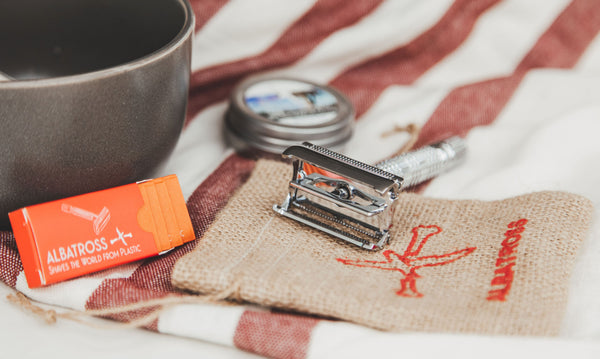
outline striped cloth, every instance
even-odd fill
[[[345,153],[369,164],[389,156],[410,139],[404,133],[381,137],[395,127],[415,124],[422,127],[416,147],[453,135],[465,136],[470,152],[465,165],[430,182],[421,192],[428,197],[493,200],[541,190],[562,190],[584,195],[600,207],[600,140],[600,0],[362,0],[283,0],[192,0],[196,21],[188,115],[182,136],[168,163],[155,175],[178,174],[198,239],[233,193],[248,177],[256,163],[234,153],[221,138],[221,127],[229,93],[240,80],[259,73],[288,75],[334,86],[348,96],[357,110],[356,132]],[[151,307],[106,315],[118,321],[130,321],[155,312],[156,318],[146,327],[158,332],[204,340],[275,358],[373,357],[378,354],[416,355],[434,358],[459,349],[465,356],[498,358],[523,352],[598,355],[600,332],[600,273],[597,262],[600,258],[600,212],[595,211],[595,226],[581,249],[570,285],[570,296],[560,338],[491,338],[460,334],[386,333],[343,322],[268,310],[247,305],[184,304],[163,308]],[[81,311],[110,308],[180,295],[170,282],[173,264],[199,242],[190,243],[165,255],[37,290],[28,289],[12,233],[0,231],[0,276],[3,282],[37,301]]]

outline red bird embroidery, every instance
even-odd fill
[[[417,269],[424,267],[430,267],[444,265],[451,263],[472,253],[477,247],[469,247],[449,253],[439,255],[419,256],[419,254],[428,240],[433,236],[443,232],[439,226],[433,225],[427,226],[421,225],[412,229],[412,239],[403,254],[399,254],[392,250],[385,250],[382,254],[385,259],[381,261],[363,260],[357,260],[337,258],[338,261],[346,265],[396,271],[402,273],[404,277],[400,281],[401,288],[395,294],[405,297],[422,297],[423,295],[416,289],[416,279],[420,277],[416,272]]]

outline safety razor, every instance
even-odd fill
[[[289,147],[283,152],[282,157],[293,159],[293,173],[286,198],[281,205],[274,205],[273,209],[280,214],[368,250],[381,250],[389,241],[395,204],[401,191],[430,179],[448,170],[463,161],[466,151],[464,140],[459,137],[454,137],[389,159],[372,166],[353,159],[328,149],[308,143]]]

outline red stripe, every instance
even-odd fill
[[[168,254],[146,260],[129,278],[107,279],[95,290],[86,303],[86,309],[102,309],[121,306],[151,299],[160,298],[176,292],[171,283],[171,274],[176,261],[195,247],[197,240],[177,248]],[[227,159],[197,188],[188,201],[188,208],[197,237],[199,239],[212,222],[218,212],[222,209],[238,187],[248,178],[255,165],[254,161],[233,154]],[[129,321],[150,313],[155,308],[149,308],[110,316],[111,318],[122,321]],[[155,323],[148,328],[156,329]]]
[[[190,4],[194,12],[195,16],[195,31],[197,31],[211,18],[229,1],[227,0],[190,0]]]
[[[472,127],[486,125],[493,122],[513,95],[527,71],[536,68],[550,67],[559,68],[569,68],[575,65],[578,60],[600,29],[600,2],[592,0],[575,0],[559,15],[517,67],[511,76],[493,79],[463,86],[455,89],[443,100],[422,129],[416,147],[431,143],[453,135],[465,135]]]
[[[455,135],[465,135],[472,127],[489,124],[494,120],[508,101],[520,83],[524,73],[520,72],[511,76],[489,80],[456,88],[448,94],[422,128],[417,141],[413,147],[417,148]]]
[[[281,358],[300,359],[306,357],[312,331],[320,320],[308,317],[269,312],[265,312],[245,311],[241,317],[234,335],[234,345],[238,348],[271,358]]]
[[[545,32],[532,49],[524,58],[517,68],[516,72],[526,71],[535,68],[547,67],[554,68],[572,68],[576,63],[600,30],[600,2],[596,0],[574,0],[556,19],[549,29]]]
[[[176,293],[169,293],[161,291],[156,291],[142,287],[128,278],[123,278],[119,279],[107,279],[95,290],[86,303],[86,309],[93,310],[99,310],[118,307],[122,306],[164,297],[169,294],[176,295]],[[123,322],[127,322],[149,315],[159,307],[149,307],[131,311],[107,315],[104,317]],[[153,330],[157,330],[155,321],[145,328]]]
[[[457,48],[467,37],[471,31],[478,17],[489,8],[499,2],[499,0],[483,0],[479,1],[465,0],[457,0],[435,25],[409,43],[390,52],[349,69],[341,74],[330,84],[349,96],[356,109],[357,117],[361,116],[376,100],[386,87],[395,84],[411,84],[425,72]]]
[[[8,231],[0,231],[0,279],[6,284],[14,288],[16,286],[17,278],[23,269],[16,243],[12,232]]]
[[[216,215],[226,204],[229,199],[233,194],[248,178],[254,169],[255,161],[235,154],[229,157],[197,188],[188,201],[188,208],[196,233],[196,237],[200,238],[204,232],[214,220]]]
[[[344,0],[319,0],[311,9],[284,32],[277,42],[264,52],[256,56],[237,61],[214,66],[194,73],[191,80],[189,104],[188,109],[188,121],[203,109],[209,105],[226,99],[236,84],[246,76],[263,71],[292,64],[307,54],[323,40],[339,29],[352,25],[376,8],[383,0],[372,0],[356,2],[348,2]]]

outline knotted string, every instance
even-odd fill
[[[21,292],[6,295],[8,300],[23,310],[29,312],[42,319],[48,324],[55,324],[59,318],[66,319],[81,323],[93,327],[115,329],[125,328],[142,327],[150,324],[158,318],[162,312],[174,306],[184,304],[208,304],[229,305],[233,304],[224,300],[230,298],[235,299],[241,297],[239,293],[240,287],[238,283],[234,283],[228,288],[218,293],[203,295],[188,295],[184,296],[178,295],[172,295],[160,298],[148,300],[111,308],[80,311],[70,311],[59,313],[53,309],[45,309],[35,304]],[[149,314],[127,322],[115,323],[108,325],[89,321],[84,318],[109,316],[137,310],[153,308],[158,307]]]
[[[392,129],[382,134],[381,137],[385,138],[393,135],[399,133],[406,132],[410,136],[407,142],[397,151],[388,158],[392,158],[407,152],[412,149],[412,148],[416,143],[419,137],[420,131],[420,127],[412,123],[405,126],[401,126],[397,125]]]

